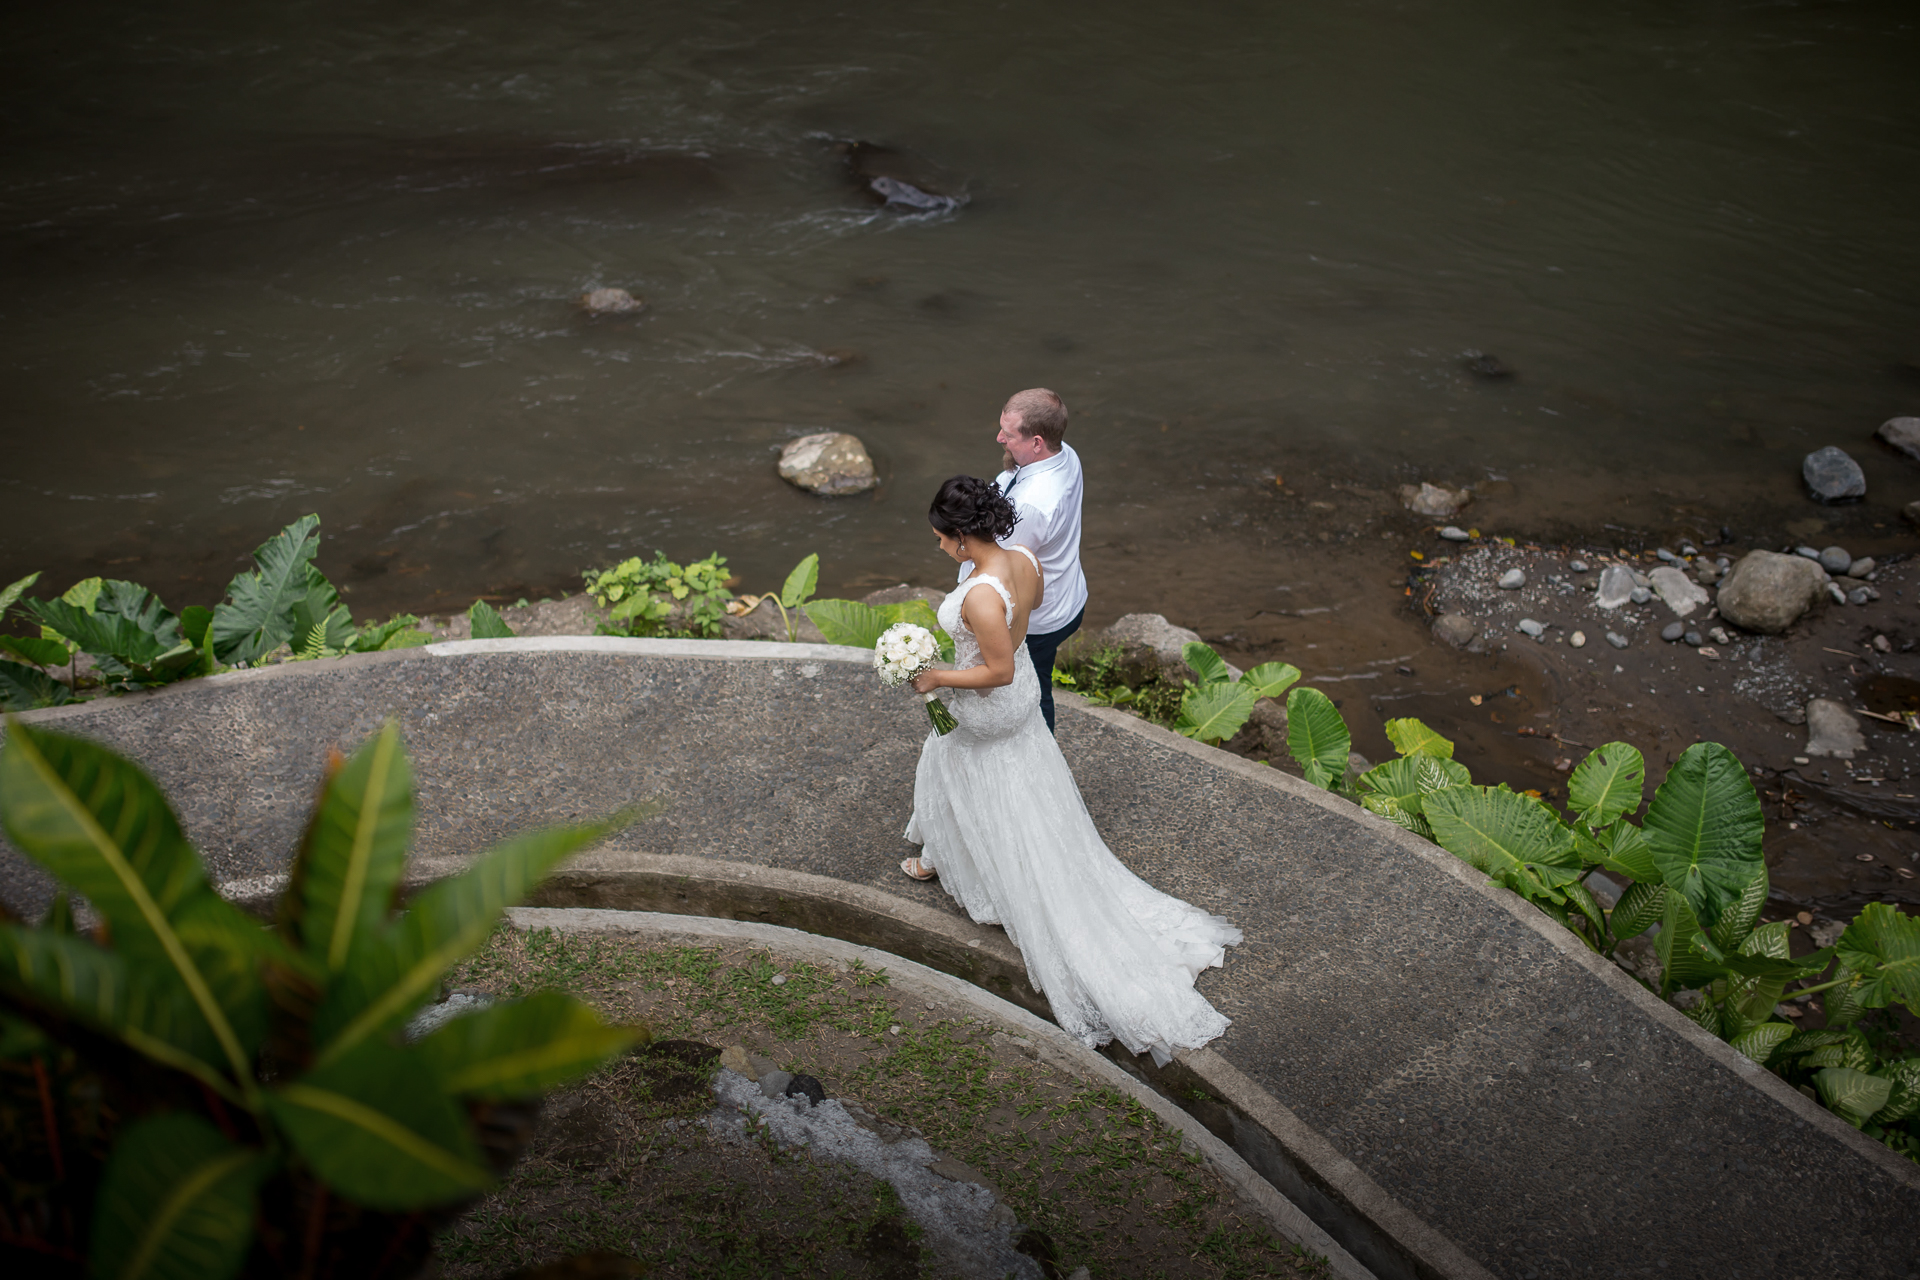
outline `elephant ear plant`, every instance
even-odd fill
[[[6,1170],[3,1248],[9,1276],[85,1274],[103,1280],[223,1280],[234,1275],[374,1278],[412,1275],[430,1250],[432,1229],[490,1187],[525,1136],[531,1099],[586,1073],[645,1037],[644,1029],[605,1026],[588,1007],[552,991],[456,1017],[417,1039],[405,1030],[450,969],[485,940],[501,913],[565,857],[604,836],[614,823],[548,829],[503,843],[396,909],[413,816],[410,766],[391,724],[327,777],[270,928],[220,897],[158,788],[138,767],[100,746],[11,721],[0,752],[0,819],[10,840],[98,913],[98,927],[78,932],[64,891],[43,925],[0,922],[0,1149]]]

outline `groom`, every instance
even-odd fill
[[[1079,455],[1063,441],[1069,414],[1058,394],[1038,387],[1012,395],[1000,415],[997,442],[1003,447],[1007,468],[997,476],[997,484],[1016,509],[1019,520],[1012,534],[1002,542],[1029,546],[1039,560],[1044,574],[1044,602],[1031,614],[1026,644],[1041,685],[1040,705],[1050,733],[1055,729],[1055,708],[1051,681],[1057,650],[1082,624],[1088,592],[1079,557],[1082,527],[1083,478]]]

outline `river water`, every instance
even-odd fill
[[[38,567],[54,589],[91,572],[144,580],[175,606],[212,602],[253,544],[308,510],[324,517],[323,562],[361,614],[573,590],[579,570],[637,552],[728,553],[748,589],[765,589],[807,550],[823,552],[829,592],[940,577],[921,513],[939,478],[994,467],[995,413],[1011,390],[1042,383],[1064,394],[1087,466],[1093,614],[1156,606],[1173,576],[1258,579],[1285,548],[1236,536],[1280,487],[1508,480],[1509,519],[1546,530],[1614,525],[1657,533],[1675,514],[1783,528],[1806,514],[1795,476],[1806,449],[1840,442],[1866,464],[1878,519],[1920,492],[1920,474],[1866,439],[1884,417],[1920,410],[1919,26],[1910,3],[1356,3],[1328,5],[605,3],[540,5],[50,5],[13,19],[0,61],[7,144],[0,171],[7,466],[0,470],[0,583]],[[825,428],[859,433],[886,480],[877,494],[831,501],[793,491],[773,473],[780,443]],[[867,203],[834,142],[888,145],[903,173],[968,199],[957,213],[905,218]],[[601,284],[645,297],[637,319],[588,319],[573,302]],[[1464,367],[1469,352],[1493,352],[1516,376],[1488,381]]]

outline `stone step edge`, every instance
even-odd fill
[[[1015,1030],[1033,1042],[1036,1058],[1078,1079],[1092,1079],[1140,1102],[1189,1143],[1280,1236],[1327,1258],[1331,1274],[1344,1280],[1379,1279],[1193,1116],[1097,1052],[1081,1044],[1052,1023],[977,986],[892,952],[782,926],[718,918],[619,909],[518,907],[507,910],[507,920],[518,930],[552,929],[567,933],[622,933],[657,939],[747,943],[764,947],[787,959],[829,963],[843,969],[857,961],[869,968],[887,970],[890,989],[920,1000],[936,999],[972,1007],[984,1019]]]

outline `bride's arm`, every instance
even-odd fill
[[[911,684],[918,692],[927,693],[938,687],[984,690],[1011,685],[1015,672],[1015,647],[1006,624],[1005,607],[998,593],[987,588],[970,591],[962,603],[962,613],[975,635],[980,650],[981,664],[961,670],[929,670],[916,677]]]

